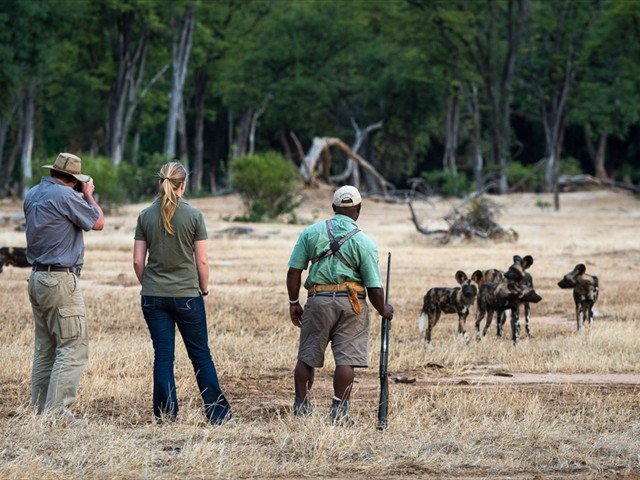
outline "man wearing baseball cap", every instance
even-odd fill
[[[43,176],[39,185],[29,190],[24,201],[27,244],[27,259],[33,270],[28,283],[29,296],[34,316],[35,332],[35,343],[31,382],[32,404],[38,412],[49,411],[73,417],[68,408],[75,399],[80,376],[88,360],[88,343],[85,306],[78,282],[84,254],[83,231],[102,230],[104,226],[104,216],[102,210],[93,197],[95,187],[91,178],[81,172],[81,158],[68,153],[60,153],[54,164],[42,166],[50,170],[50,177]]]
[[[301,329],[297,364],[294,371],[295,395],[293,410],[295,416],[304,416],[311,412],[309,392],[314,380],[315,368],[323,367],[325,348],[331,343],[336,366],[333,379],[334,393],[329,414],[330,423],[349,423],[349,399],[354,378],[354,368],[369,366],[369,310],[365,299],[367,294],[372,305],[383,317],[391,319],[393,315],[393,306],[385,304],[376,245],[356,224],[362,205],[361,193],[354,186],[343,186],[334,192],[332,208],[335,214],[331,219],[317,223],[306,228],[299,237],[290,257],[286,283],[289,297],[291,322]],[[309,291],[304,309],[300,303],[299,293],[302,281],[302,271],[306,269],[311,264],[304,286]]]

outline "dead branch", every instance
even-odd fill
[[[440,234],[447,234],[448,230],[441,229],[431,230],[427,228],[422,227],[419,222],[416,215],[412,204],[412,200],[407,195],[406,202],[409,207],[410,212],[412,221],[417,230],[421,233],[425,235]]]
[[[313,185],[313,178],[312,174],[308,171],[304,153],[302,146],[296,134],[291,130],[290,135],[296,147],[296,149],[299,157],[301,172],[304,168],[304,172],[302,175],[308,185]],[[309,181],[306,180],[308,177]]]
[[[385,196],[389,195],[387,186],[393,186],[368,162],[340,139],[332,137],[314,137],[311,147],[301,163],[300,172],[303,178],[307,184],[311,185],[315,182],[314,173],[320,159],[323,158],[323,171],[326,172],[329,165],[325,163],[328,157],[323,152],[332,147],[336,147],[360,166],[371,173],[371,174],[378,182]]]
[[[484,197],[476,191],[477,194],[470,197],[457,207],[453,207],[451,212],[443,218],[450,228],[444,230],[431,230],[421,227],[415,214],[411,200],[407,198],[407,203],[409,207],[413,223],[419,232],[426,235],[443,234],[440,239],[440,243],[447,243],[455,238],[465,238],[470,239],[475,237],[485,239],[516,241],[519,235],[512,229],[505,229],[496,222],[495,217],[501,212],[501,207],[497,204]]]
[[[573,176],[565,175],[561,175],[558,179],[559,186],[564,187],[598,187],[617,188],[630,191],[636,193],[640,193],[640,186],[638,186],[631,184],[619,182],[607,179],[600,179],[590,175],[582,174]]]
[[[383,127],[383,121],[380,121],[367,126],[364,130],[360,128],[354,118],[351,118],[351,122],[355,132],[355,141],[351,148],[353,152],[358,153],[362,144],[368,135],[372,132]],[[344,182],[353,177],[354,182],[353,183],[356,187],[360,186],[355,184],[359,182],[359,175],[355,172],[356,164],[352,158],[349,158],[344,171],[340,174],[331,177],[331,181],[338,183]]]

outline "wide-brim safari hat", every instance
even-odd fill
[[[41,167],[68,174],[72,176],[81,182],[87,182],[92,178],[89,176],[81,173],[81,159],[73,154],[67,153],[60,153],[53,165],[45,165]]]

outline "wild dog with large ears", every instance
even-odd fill
[[[471,307],[475,301],[478,290],[478,284],[482,278],[482,272],[479,270],[475,271],[469,279],[464,272],[460,270],[455,273],[455,278],[460,286],[455,288],[435,287],[430,289],[424,297],[423,304],[419,319],[419,328],[422,333],[426,329],[424,340],[425,345],[431,345],[431,332],[439,320],[441,313],[458,313],[458,328],[457,332],[462,335],[465,341],[469,341],[468,335],[464,329],[465,322]]]
[[[563,289],[567,289],[572,288],[576,311],[577,330],[581,332],[585,319],[588,320],[589,326],[592,326],[593,314],[593,306],[597,300],[599,292],[599,284],[598,277],[586,274],[586,266],[583,264],[577,264],[572,271],[568,273],[558,282],[558,286]]]

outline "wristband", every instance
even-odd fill
[[[208,289],[207,291],[203,291],[201,292],[201,296],[207,296],[209,293]]]
[[[289,300],[290,305],[293,305],[299,303],[299,296],[297,299],[293,300]]]

